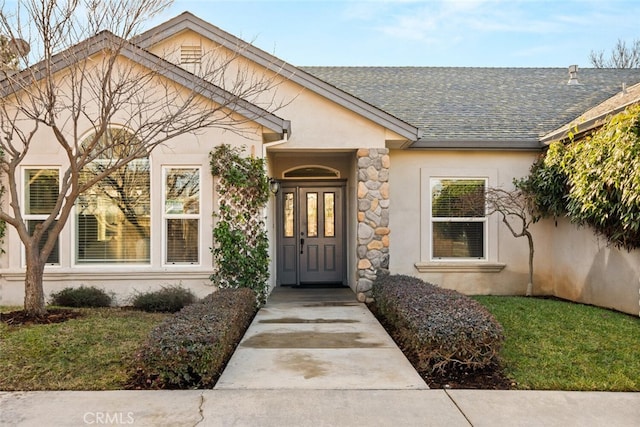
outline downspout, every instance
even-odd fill
[[[277,258],[276,254],[277,248],[276,241],[277,237],[275,209],[272,209],[271,233],[270,244],[271,248],[270,253],[271,262],[270,269],[271,270],[269,275],[271,280],[270,285],[272,291],[275,288],[276,284],[277,264],[276,266]],[[267,151],[268,149],[288,142],[291,126],[291,122],[287,120],[284,127],[283,125],[282,139],[262,144],[262,158],[264,159],[265,173],[268,177],[267,162]],[[263,215],[266,224],[269,212],[266,206]]]
[[[262,158],[266,160],[267,150],[269,148],[286,143],[289,137],[291,125],[289,120],[285,121],[285,126],[283,126],[282,139],[274,141],[267,143],[263,143],[262,148]]]

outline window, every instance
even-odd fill
[[[336,169],[320,166],[311,165],[307,166],[298,167],[287,170],[283,173],[283,178],[303,178],[307,179],[312,178],[340,178],[340,172]]]
[[[165,264],[198,264],[199,258],[200,194],[199,190],[200,180],[200,169],[195,167],[189,168],[164,168],[163,173],[164,191],[163,212],[165,228]]]
[[[80,195],[76,203],[76,262],[80,264],[101,263],[150,263],[150,171],[148,158],[134,160],[104,178]],[[83,170],[82,179],[88,179],[109,167],[109,163],[125,150],[131,149],[137,144],[130,142],[133,136],[123,129],[110,129],[95,149],[101,149],[104,154]],[[84,140],[91,141],[93,135]]]
[[[430,178],[431,215],[431,249],[432,259],[487,259],[486,252],[487,218],[485,214],[485,207],[484,196],[487,183],[486,178]]]
[[[24,169],[24,215],[29,233],[33,233],[37,225],[45,221],[50,214],[57,200],[59,192],[59,169],[47,168],[49,169]],[[55,246],[49,255],[46,262],[48,264],[59,264],[60,260],[59,243],[57,239]],[[42,249],[47,239],[47,234],[40,242],[39,248]]]

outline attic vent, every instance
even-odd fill
[[[580,84],[578,80],[578,66],[576,65],[573,65],[569,66],[569,80],[567,84],[570,85],[576,85]]]
[[[202,45],[181,45],[181,55],[180,64],[200,64],[202,57]]]

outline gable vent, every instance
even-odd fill
[[[181,45],[181,55],[180,64],[200,64],[202,57],[202,45]]]

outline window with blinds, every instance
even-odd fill
[[[150,170],[148,158],[134,160],[104,178],[79,196],[76,205],[75,225],[76,263],[80,264],[103,263],[150,263]],[[109,145],[98,147],[105,155],[91,163],[82,171],[82,179],[88,179],[94,174],[104,171],[112,161],[110,154],[118,155],[117,150],[126,150],[133,145],[123,141],[114,145],[110,138],[126,139],[128,133],[120,128],[113,132],[108,132],[101,143]]]
[[[59,192],[59,169],[24,169],[24,216],[30,235],[34,232],[37,225],[43,223],[50,214],[57,200]],[[60,261],[60,255],[58,238],[55,245],[46,262],[48,264],[57,265]],[[39,244],[39,249],[42,249],[48,237],[48,230]]]
[[[486,259],[486,252],[487,220],[485,206],[485,197],[486,179],[468,178],[431,178],[430,182],[431,198],[431,237],[432,259]]]
[[[165,264],[199,264],[199,231],[201,210],[200,205],[200,168],[195,167],[189,168],[167,167],[163,169],[164,193],[163,207],[165,242]]]

